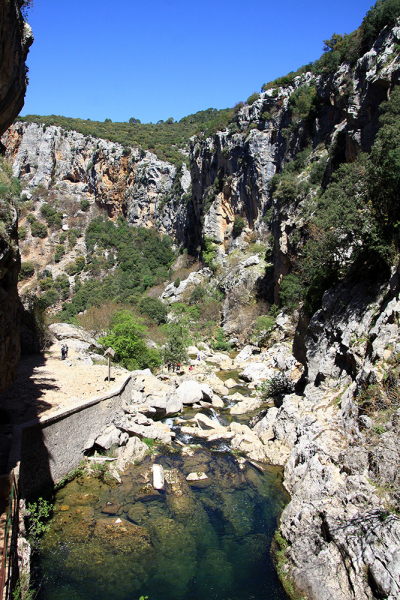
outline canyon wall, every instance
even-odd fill
[[[17,283],[20,261],[18,246],[18,217],[10,189],[5,187],[0,200],[0,393],[4,391],[15,378],[20,351],[19,342],[19,305]],[[16,0],[2,0],[0,4],[0,119],[0,135],[8,128],[23,107],[27,82],[25,61],[33,38],[30,26],[23,20],[20,9],[20,3]],[[7,186],[9,179],[8,173],[3,173],[3,164],[0,168],[3,184]]]

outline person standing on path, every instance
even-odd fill
[[[63,344],[61,347],[61,356],[62,360],[65,360],[65,348]]]

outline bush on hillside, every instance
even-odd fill
[[[35,272],[35,266],[32,262],[28,261],[26,262],[22,262],[19,274],[19,280],[27,279],[33,276]]]
[[[242,232],[246,225],[246,223],[245,219],[239,216],[235,216],[232,232],[232,233],[235,238],[239,236]]]
[[[45,238],[48,234],[47,228],[45,224],[40,222],[35,219],[31,223],[31,233],[33,237]]]
[[[130,312],[125,310],[115,314],[112,321],[111,327],[107,335],[99,339],[104,348],[112,347],[116,354],[115,361],[119,362],[126,368],[130,370],[150,368],[154,370],[161,364],[161,359],[160,355],[156,350],[147,348],[145,341],[146,329],[140,321]]]
[[[141,314],[145,315],[155,322],[159,325],[167,322],[168,309],[162,301],[157,298],[144,297],[140,302],[138,307]]]

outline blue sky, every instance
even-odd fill
[[[22,114],[59,115],[97,120],[127,121],[131,116],[147,123],[172,117],[177,120],[191,113],[211,107],[226,108],[260,90],[262,84],[318,58],[322,54],[323,39],[330,38],[333,33],[348,33],[357,28],[373,2],[369,0],[308,0],[246,0],[85,0],[36,0],[28,18],[33,29],[35,40],[28,57],[30,81]]]

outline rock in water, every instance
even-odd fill
[[[153,487],[158,490],[164,489],[164,473],[162,465],[156,464],[154,464],[152,469],[153,473]]]

